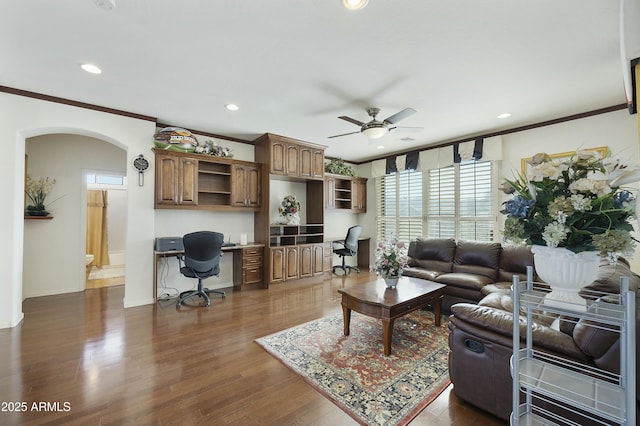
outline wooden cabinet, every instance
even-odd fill
[[[316,180],[321,180],[324,176],[324,147],[317,145],[277,135],[267,133],[254,141],[256,148],[256,158],[260,158],[263,162],[269,165],[270,174],[301,180],[311,179]]]
[[[231,170],[231,180],[232,184],[231,199],[231,205],[238,207],[261,207],[261,175],[259,165],[241,164],[233,164]]]
[[[250,288],[264,287],[263,272],[264,268],[263,263],[263,247],[249,247],[241,249],[240,256],[234,255],[233,264],[233,273],[234,289],[243,290]]]
[[[276,140],[271,143],[271,163],[270,172],[274,174],[286,176],[296,177],[300,176],[300,148],[298,144]]]
[[[323,272],[331,272],[332,268],[332,264],[333,246],[331,242],[325,242],[323,245],[323,261],[322,268]]]
[[[302,278],[322,274],[324,271],[324,256],[325,246],[324,242],[319,244],[307,244],[298,246],[300,259],[299,266],[299,277]]]
[[[284,267],[285,263],[285,251],[284,247],[272,247],[269,252],[270,252],[270,272],[269,282],[274,283],[283,282],[285,279]]]
[[[177,205],[197,205],[197,176],[198,162],[196,159],[188,157],[178,157],[171,155],[156,155],[156,179],[155,183],[156,195],[156,204],[176,206]]]
[[[299,253],[298,246],[289,246],[284,248],[284,270],[285,280],[291,280],[295,279],[299,277],[298,268],[298,261]]]
[[[321,179],[324,174],[324,150],[306,146],[300,146],[299,156],[300,160],[300,176],[304,178],[313,179]]]
[[[256,211],[261,207],[262,193],[261,181],[262,177],[261,164],[198,154],[189,154],[159,150],[153,150],[156,154],[155,187],[155,208],[198,209],[221,210],[244,210],[248,209]]]
[[[352,190],[351,197],[352,203],[351,208],[353,212],[358,213],[366,213],[366,179],[360,178],[356,178],[351,181],[352,183]]]
[[[354,213],[362,213],[366,212],[366,187],[367,179],[363,178],[354,177],[330,174],[325,174],[324,182],[325,190],[325,208],[332,209],[348,210]]]

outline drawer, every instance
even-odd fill
[[[243,256],[242,263],[243,268],[249,267],[262,266],[263,264],[263,258],[261,254],[260,256],[244,257]]]
[[[243,257],[250,256],[262,256],[263,252],[263,248],[261,247],[255,247],[251,248],[244,248],[242,251],[242,255]]]
[[[261,282],[263,279],[263,266],[258,266],[260,267],[255,267],[243,268],[243,284],[248,284],[257,282]]]

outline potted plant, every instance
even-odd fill
[[[342,159],[338,158],[334,158],[329,162],[325,164],[325,172],[335,174],[350,176],[355,176],[355,173],[350,165],[346,164]]]
[[[26,181],[25,192],[31,203],[26,206],[26,214],[30,216],[49,216],[45,202],[47,196],[55,186],[56,180],[42,177],[38,180],[34,180],[29,176],[27,176]]]
[[[408,261],[406,245],[402,242],[395,238],[391,239],[384,239],[378,242],[376,250],[376,255],[375,270],[385,281],[387,288],[395,288],[403,269],[406,267]]]

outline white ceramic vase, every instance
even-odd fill
[[[300,223],[300,217],[298,213],[297,212],[295,213],[287,213],[285,219],[286,217],[286,223],[289,225],[299,225]]]
[[[551,287],[552,291],[545,298],[546,305],[580,311],[586,310],[586,300],[579,295],[580,288],[590,284],[597,279],[600,257],[598,252],[587,252],[575,253],[565,248],[553,248],[534,245],[532,249],[536,274]]]
[[[382,277],[384,279],[385,283],[387,289],[395,289],[397,285],[399,280],[400,275],[399,273],[394,275],[390,274],[383,274]]]

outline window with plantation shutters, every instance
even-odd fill
[[[490,161],[474,161],[429,171],[429,191],[427,213],[427,236],[434,238],[454,238],[460,240],[493,241],[493,190],[492,165]]]
[[[423,221],[422,200],[423,185],[421,172],[413,170],[407,170],[386,175],[376,180],[378,201],[377,206],[377,220],[378,238],[397,238],[401,241],[407,242],[422,235],[422,225]]]

